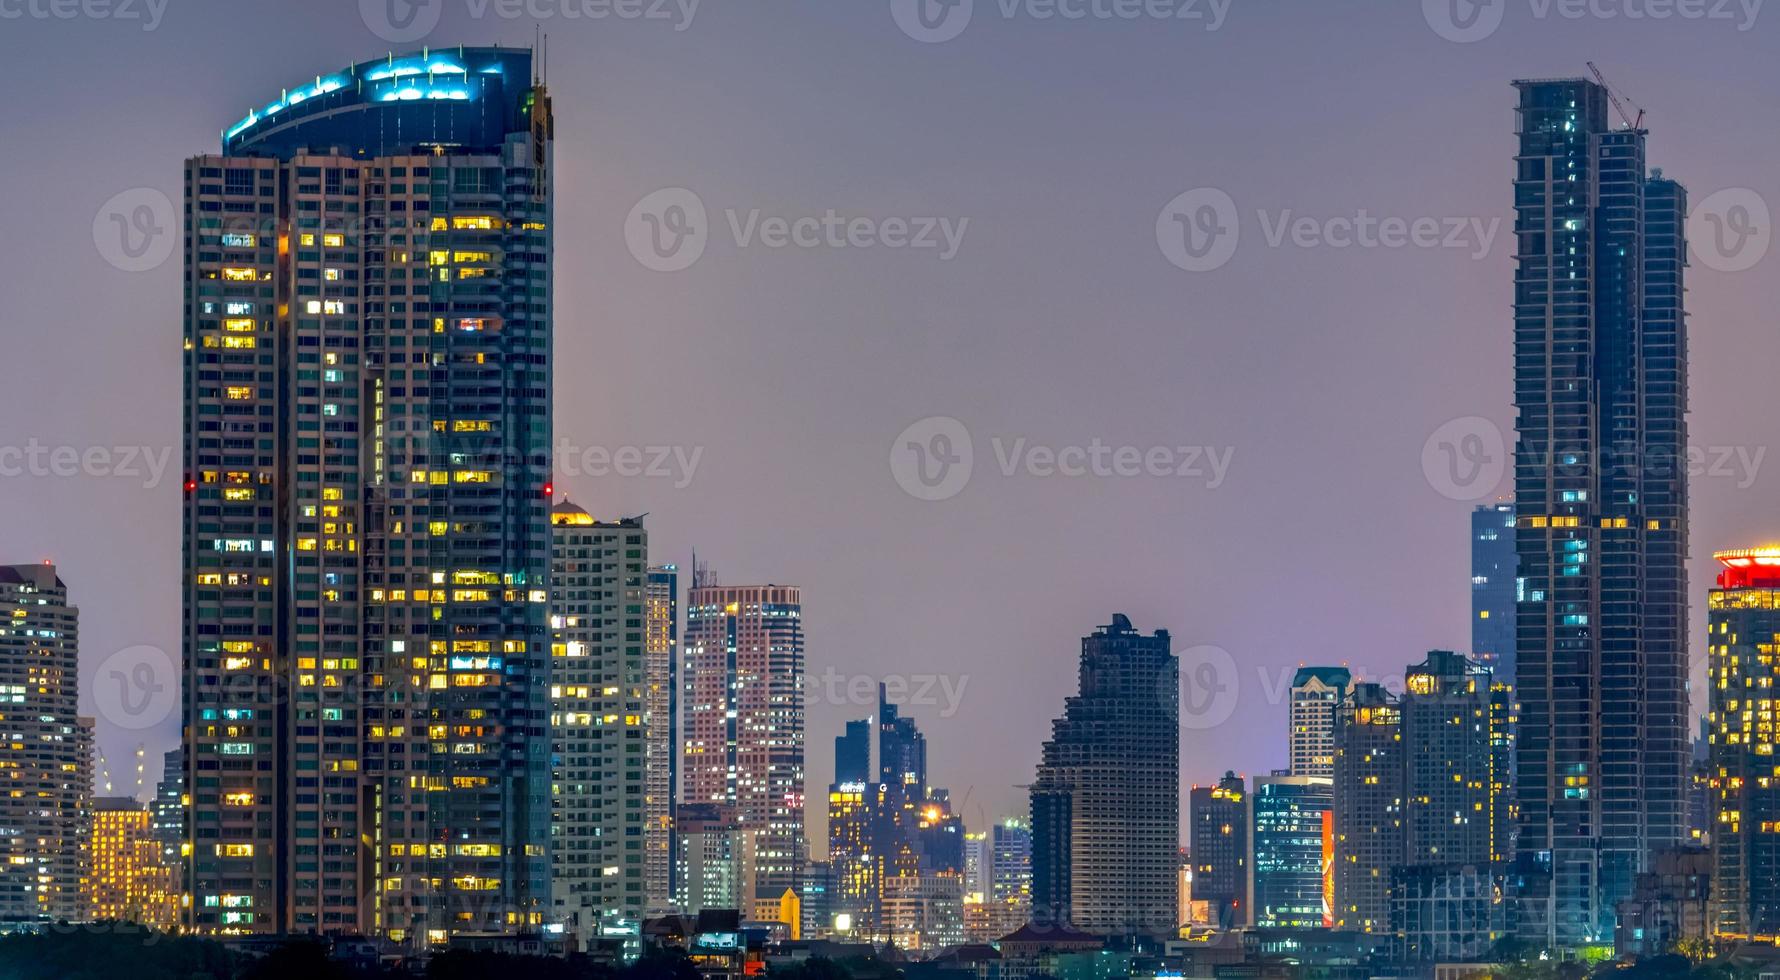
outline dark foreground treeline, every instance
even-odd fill
[[[102,924],[91,927],[67,927],[36,935],[0,936],[0,980],[700,980],[697,972],[681,953],[652,954],[628,966],[615,968],[580,958],[531,957],[496,953],[448,952],[432,956],[425,966],[411,970],[370,968],[333,960],[323,944],[297,941],[259,957],[233,952],[217,942],[199,938],[170,936],[127,925]],[[845,969],[819,960],[791,970],[773,971],[774,980],[849,980]]]

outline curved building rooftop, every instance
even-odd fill
[[[498,151],[509,134],[528,130],[533,88],[531,51],[526,49],[457,47],[396,55],[356,64],[282,91],[277,99],[254,110],[222,133],[224,155],[289,157],[301,151],[336,148],[351,156],[371,157],[412,152],[415,148],[442,145],[459,152]]]

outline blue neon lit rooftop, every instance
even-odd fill
[[[533,54],[527,49],[462,47],[415,52],[363,62],[283,90],[276,100],[254,109],[221,134],[225,156],[264,155],[287,158],[301,151],[337,148],[352,156],[368,157],[409,153],[420,147],[438,145],[469,151],[497,151],[509,134],[527,130]]]

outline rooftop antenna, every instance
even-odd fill
[[[1630,115],[1622,101],[1621,97],[1608,82],[1593,61],[1587,61],[1587,66],[1595,79],[1606,92],[1613,107],[1628,129],[1641,129],[1645,110],[1627,97],[1623,100],[1638,111],[1635,118]]]

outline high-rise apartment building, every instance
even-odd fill
[[[1471,515],[1471,656],[1495,672],[1497,678],[1512,684],[1516,660],[1516,604],[1518,599],[1515,506],[1511,503],[1477,505]]]
[[[1451,651],[1431,651],[1423,662],[1408,667],[1401,704],[1405,795],[1403,806],[1405,864],[1501,864],[1512,860],[1512,691],[1508,684],[1497,683],[1490,668]]]
[[[646,785],[645,890],[649,912],[662,913],[672,909],[673,883],[673,840],[674,812],[678,797],[679,739],[678,727],[679,619],[679,579],[677,565],[663,564],[648,569],[646,608],[646,690],[645,735],[647,763]]]
[[[179,899],[174,882],[174,866],[165,863],[161,843],[155,836],[152,812],[133,798],[102,797],[94,800],[86,882],[87,915],[94,921],[130,922],[162,930],[172,929],[177,923]]]
[[[553,919],[582,941],[592,939],[603,926],[635,925],[650,908],[646,876],[647,786],[647,690],[646,647],[647,533],[638,519],[600,522],[583,509],[565,500],[552,508],[554,555],[550,585],[553,640],[550,717],[553,772],[551,836]]]
[[[1523,935],[1546,946],[1571,947],[1610,940],[1613,911],[1655,852],[1685,839],[1687,536],[1685,242],[1686,193],[1678,184],[1646,169],[1646,131],[1615,126],[1607,88],[1591,80],[1556,79],[1515,82],[1519,97],[1514,190],[1516,244],[1514,362],[1518,437],[1514,457],[1518,596],[1516,689],[1521,707],[1518,764]]]
[[[1252,816],[1250,846],[1252,867],[1248,903],[1254,924],[1262,927],[1321,928],[1333,923],[1326,887],[1333,857],[1333,783],[1329,777],[1278,774],[1256,777],[1249,807]]]
[[[1390,868],[1404,864],[1404,802],[1407,771],[1404,752],[1401,702],[1380,684],[1356,682],[1338,710],[1334,778],[1334,929],[1384,934],[1390,930]]]
[[[190,799],[189,925],[199,933],[373,933],[420,948],[457,934],[538,930],[549,912],[550,742],[548,736],[551,396],[551,106],[525,49],[451,48],[388,56],[301,81],[223,132],[223,151],[186,162],[184,609],[184,728]]]
[[[1709,769],[1712,857],[1712,925],[1724,939],[1780,936],[1780,763],[1776,751],[1780,743],[1780,693],[1775,689],[1780,682],[1780,547],[1723,551],[1714,556],[1725,566],[1708,600],[1708,722],[1711,726]]]
[[[756,833],[754,891],[743,915],[766,921],[777,919],[781,896],[800,887],[807,855],[803,823],[804,773],[804,646],[800,589],[786,586],[719,586],[700,576],[689,591],[683,647],[683,782],[685,803],[713,803],[732,808],[742,829]]]
[[[1335,712],[1352,683],[1351,671],[1344,667],[1300,667],[1294,677],[1289,694],[1289,737],[1290,775],[1330,778],[1333,768]]]
[[[748,907],[753,901],[757,890],[755,881],[757,832],[743,827],[732,808],[716,804],[686,803],[681,808],[677,826],[679,867],[675,875],[681,889],[676,898],[676,905],[683,914],[695,916],[707,910],[736,910]]]
[[[92,816],[92,721],[78,716],[78,610],[68,602],[68,591],[53,565],[47,564],[0,566],[0,723],[9,743],[0,756],[0,776],[6,788],[0,800],[0,918],[22,921],[82,918],[83,848]]]
[[[1178,666],[1166,629],[1147,637],[1134,629],[1126,616],[1120,614],[1081,641],[1078,694],[1067,699],[1063,715],[1055,720],[1030,792],[1033,842],[1032,914],[1035,919],[1104,934],[1152,932],[1173,934],[1178,903],[1175,867],[1180,844]]]
[[[1229,770],[1212,786],[1193,786],[1189,793],[1191,883],[1193,903],[1204,903],[1209,923],[1225,930],[1253,923],[1248,895],[1252,864],[1250,848],[1251,802],[1244,779]]]

